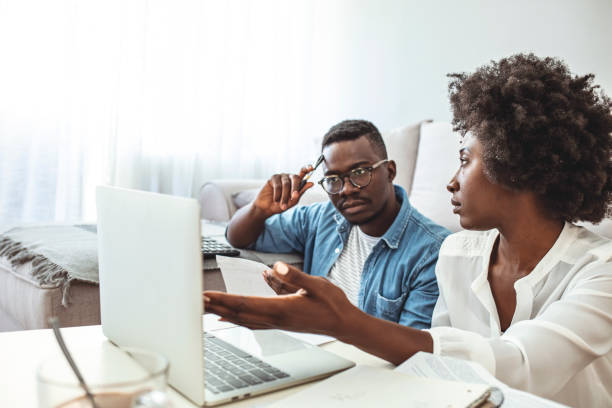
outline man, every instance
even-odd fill
[[[324,176],[320,183],[329,196],[330,202],[314,204],[310,206],[295,207],[302,195],[314,183],[308,182],[300,189],[300,183],[313,168],[309,166],[302,169],[298,175],[279,174],[271,177],[253,202],[236,213],[227,228],[227,239],[232,245],[268,252],[297,252],[304,255],[304,272],[313,275],[324,276],[343,290],[352,303],[370,315],[417,328],[430,328],[432,310],[439,295],[434,270],[441,244],[449,232],[422,215],[410,205],[406,193],[401,187],[392,185],[397,170],[395,162],[388,159],[385,145],[377,128],[369,122],[361,120],[346,120],[332,127],[323,138],[322,147]],[[293,293],[300,288],[288,286],[270,276],[266,280],[277,293]]]

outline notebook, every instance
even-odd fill
[[[490,386],[483,384],[471,384],[435,379],[414,377],[395,370],[362,365],[358,366],[312,386],[272,405],[268,408],[290,407],[295,408],[325,407],[350,408],[362,407],[415,408],[441,407],[448,408],[466,408],[479,407],[488,400]]]
[[[101,314],[103,333],[117,346],[136,347],[159,352],[170,361],[169,384],[197,405],[213,405],[244,398],[324,377],[351,367],[354,363],[322,349],[274,330],[252,331],[239,326],[204,334],[202,292],[203,288],[200,237],[199,203],[194,199],[177,197],[140,191],[101,186],[97,190],[98,237]]]

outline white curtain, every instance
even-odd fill
[[[194,195],[203,181],[220,177],[263,178],[277,171],[292,171],[313,160],[318,148],[309,116],[316,101],[312,89],[313,77],[312,62],[317,44],[327,40],[316,34],[317,2],[274,0],[259,1],[143,0],[0,0],[0,225],[28,222],[69,221],[95,218],[95,186],[102,183],[187,196]]]

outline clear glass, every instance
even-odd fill
[[[164,408],[171,407],[166,393],[168,370],[168,360],[159,354],[139,349],[129,348],[120,349],[105,341],[97,347],[70,350],[75,361],[99,408]],[[92,405],[64,357],[58,349],[57,353],[41,363],[37,369],[38,407],[43,408],[92,408]]]

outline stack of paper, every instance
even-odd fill
[[[429,353],[419,352],[395,369],[398,371],[407,374],[424,378],[449,380],[454,381],[487,384],[496,387],[501,390],[503,397],[503,408],[518,408],[522,407],[539,408],[560,408],[565,406],[558,403],[538,397],[532,394],[511,388],[498,380],[479,364],[455,358],[436,356]]]

